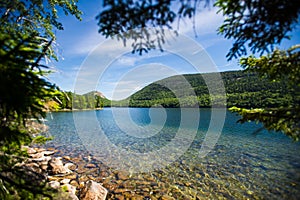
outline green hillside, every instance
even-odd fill
[[[57,104],[56,109],[51,109],[54,110],[64,110],[85,109],[98,109],[102,108],[106,106],[110,106],[110,100],[109,100],[101,93],[97,91],[92,91],[82,95],[77,94],[70,92],[63,92],[59,91],[59,95],[57,95],[55,99],[50,102],[54,102]]]
[[[223,97],[216,95],[210,95],[206,84],[201,74],[189,74],[181,76],[179,75],[170,77],[153,83],[145,87],[141,90],[130,96],[127,100],[112,102],[112,106],[124,106],[125,102],[129,100],[129,106],[134,107],[147,107],[160,105],[164,107],[193,107],[197,106],[204,107],[211,107],[211,98],[217,99]],[[266,79],[259,78],[257,74],[243,71],[229,71],[220,73],[226,90],[227,107],[237,106],[247,108],[288,106],[292,101],[292,94],[284,83],[272,82]],[[223,83],[215,79],[215,73],[209,73],[205,75],[207,83],[214,85],[218,91],[219,85]],[[216,106],[225,106],[220,104],[216,103]],[[180,98],[181,105],[179,105],[179,100]]]

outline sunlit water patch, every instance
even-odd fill
[[[266,199],[300,199],[300,144],[294,142],[289,138],[280,133],[270,133],[264,130],[258,134],[252,134],[262,125],[253,123],[237,124],[238,117],[228,111],[221,136],[211,152],[204,158],[199,158],[199,153],[210,122],[211,114],[211,109],[201,109],[199,125],[196,130],[187,126],[183,129],[192,141],[187,149],[181,154],[169,152],[168,156],[161,156],[161,159],[170,159],[174,156],[175,161],[165,167],[142,173],[124,172],[122,177],[106,161],[110,159],[123,159],[112,157],[110,153],[101,153],[101,142],[97,141],[99,130],[104,133],[110,144],[129,153],[136,153],[145,154],[156,151],[164,147],[174,139],[180,127],[182,112],[193,112],[192,109],[168,109],[161,111],[166,113],[166,119],[156,116],[147,108],[130,108],[131,123],[126,124],[128,119],[124,119],[125,124],[119,126],[113,114],[112,109],[107,108],[100,111],[64,112],[52,113],[48,117],[49,132],[55,138],[47,144],[56,148],[71,156],[78,156],[84,154],[92,154],[97,158],[99,166],[105,164],[112,168],[113,172],[107,173],[107,177],[103,177],[103,183],[110,191],[109,198],[140,196],[145,198],[158,199],[162,197],[178,199]],[[118,120],[122,120],[123,113],[128,109],[118,108],[113,111],[120,113]],[[74,114],[76,120],[83,122],[79,128],[74,123]],[[149,162],[142,161],[134,164],[141,168],[145,167],[143,163]],[[125,162],[118,162],[119,165],[129,165]],[[186,138],[180,138],[184,143]],[[131,127],[132,122],[137,125]],[[177,139],[178,145],[181,140]],[[195,120],[191,117],[190,121]]]

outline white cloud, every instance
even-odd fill
[[[121,40],[116,43],[108,43],[104,41],[111,40],[105,38],[98,33],[96,25],[87,30],[83,37],[82,37],[71,45],[68,49],[68,54],[77,55],[87,55],[96,49],[102,48],[105,49],[107,56],[115,56],[115,51],[119,51],[121,49],[128,49],[128,53],[131,53],[130,41],[127,42],[126,48]],[[216,33],[216,30],[223,20],[223,18],[220,14],[216,15],[217,8],[213,8],[209,10],[203,10],[197,13],[195,23],[196,31],[198,36],[199,36],[211,33]],[[185,21],[181,20],[178,32],[192,37],[195,37],[193,26],[193,22],[189,19],[185,19]],[[127,65],[133,65],[136,60],[132,58],[122,58],[118,61],[122,64]],[[169,36],[166,38],[167,42],[173,42],[174,38],[176,41],[176,37],[167,33]],[[177,28],[177,22],[174,22],[173,27]]]
[[[125,66],[123,65],[128,66],[133,66],[136,62],[138,59],[137,57],[122,56],[122,57],[118,59],[118,62],[119,64]]]
[[[195,36],[195,31],[197,36],[199,36],[211,33],[216,33],[217,29],[222,23],[224,19],[224,18],[221,14],[217,14],[218,8],[214,7],[210,9],[198,11],[195,17],[195,27],[194,29],[193,22],[191,19],[187,19],[180,21],[179,28],[178,32],[182,34],[187,34],[191,36]],[[174,27],[177,27],[177,23],[176,26],[174,23]]]
[[[152,63],[146,64],[136,66],[126,71],[126,72],[108,80],[104,75],[103,79],[99,81],[99,90],[105,93],[105,95],[109,98],[116,100],[124,99],[145,86],[155,81],[168,77],[172,75],[178,74],[178,72],[170,67],[167,66],[160,63]]]
[[[82,37],[80,41],[78,41],[71,46],[70,48],[70,52],[67,52],[73,55],[88,55],[89,53],[90,52],[105,40],[105,38],[98,33],[97,30],[95,30],[93,29],[83,37]]]

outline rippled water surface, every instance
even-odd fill
[[[95,158],[99,168],[98,176],[105,175],[102,179],[104,184],[109,190],[109,198],[121,199],[125,197],[132,197],[148,199],[254,199],[300,199],[300,144],[294,142],[289,138],[279,133],[270,133],[266,131],[262,131],[257,134],[252,134],[262,126],[254,123],[236,124],[239,117],[227,111],[225,123],[219,138],[215,127],[208,128],[211,120],[211,109],[200,109],[200,113],[194,109],[130,108],[106,108],[100,111],[59,112],[49,114],[46,122],[49,127],[49,132],[54,138],[48,145],[56,148],[71,156],[79,156],[83,154],[90,154]],[[218,140],[209,153],[203,157],[201,151],[210,148],[210,144],[203,145],[204,139],[208,134]],[[106,166],[113,172],[105,173],[100,170],[101,166]],[[215,118],[214,126],[220,125],[221,119]]]

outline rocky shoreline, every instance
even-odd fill
[[[59,190],[65,192],[65,196],[55,199],[88,200],[100,200],[105,199],[128,200],[174,200],[177,199],[168,195],[174,192],[174,188],[170,187],[165,178],[166,175],[160,171],[156,172],[155,176],[148,173],[130,174],[126,172],[110,168],[102,163],[86,152],[81,152],[80,154],[76,151],[65,151],[65,147],[48,147],[43,148],[39,147],[26,147],[29,157],[27,161],[23,163],[28,169],[41,174],[45,177],[47,184],[51,187]],[[162,180],[160,181],[156,179],[161,176]]]
[[[52,148],[45,149],[41,148],[24,146],[23,148],[28,152],[29,158],[19,165],[25,167],[29,170],[42,175],[46,181],[48,186],[52,188],[62,192],[64,194],[60,194],[60,198],[63,197],[63,199],[80,200],[105,200],[108,192],[106,188],[103,187],[101,183],[93,178],[89,178],[87,175],[92,168],[96,168],[96,165],[89,163],[83,166],[78,163],[78,158],[71,158],[68,156],[59,157],[55,156],[56,150]]]

